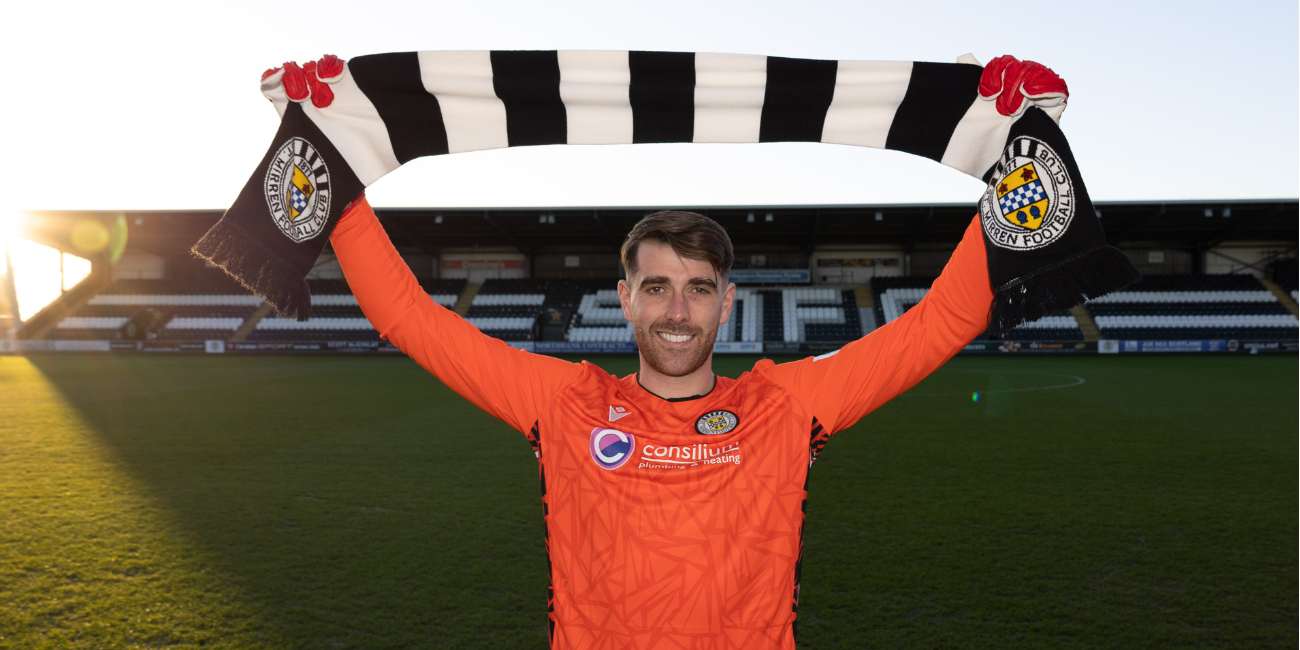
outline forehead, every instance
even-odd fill
[[[643,241],[639,246],[636,253],[636,277],[665,277],[675,280],[687,280],[693,278],[717,278],[717,272],[709,262],[702,260],[687,259],[680,256],[668,245],[657,241]]]

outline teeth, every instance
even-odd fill
[[[660,332],[659,335],[667,340],[671,342],[684,342],[689,340],[693,337],[690,335],[680,335],[663,332]]]

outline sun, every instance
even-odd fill
[[[18,236],[26,218],[22,213],[0,212],[0,276],[6,275],[11,267],[14,278],[5,278],[4,283],[12,282],[16,296],[20,321],[25,321],[49,304],[60,297],[62,293],[90,275],[93,264],[88,260]]]

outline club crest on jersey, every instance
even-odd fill
[[[738,417],[733,412],[722,410],[717,410],[705,414],[698,420],[695,427],[698,433],[705,435],[718,435],[731,432],[738,424]]]
[[[274,222],[285,235],[295,242],[308,241],[323,232],[329,216],[330,198],[329,172],[323,157],[308,141],[300,137],[293,137],[284,143],[275,153],[264,177],[264,193]]]
[[[635,443],[635,437],[631,434],[608,428],[598,427],[591,431],[590,452],[593,459],[602,469],[613,470],[619,468],[631,458]]]
[[[1061,157],[1043,141],[1029,136],[1019,136],[1009,144],[992,170],[988,188],[980,201],[979,210],[985,233],[996,246],[1013,250],[1033,250],[1049,245],[1065,233],[1074,215],[1076,199],[1070,176]]]

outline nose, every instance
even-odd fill
[[[674,323],[683,323],[689,320],[689,312],[686,300],[685,294],[681,292],[676,292],[673,297],[669,305],[668,313],[666,315],[667,319]]]

